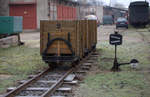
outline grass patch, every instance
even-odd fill
[[[122,71],[124,72],[114,73],[111,72],[107,73],[103,73],[91,76],[86,79],[84,84],[82,84],[80,88],[80,93],[81,91],[82,95],[81,97],[148,97],[150,95],[149,91],[150,87],[142,74],[138,74],[135,72],[126,72]]]
[[[97,65],[99,69],[98,68],[99,72],[98,74],[93,73],[93,75],[91,74],[85,78],[84,82],[86,83],[81,84],[81,85],[78,91],[78,96],[76,97],[149,97],[150,93],[149,91],[150,89],[150,79],[149,75],[150,65],[150,45],[148,41],[149,40],[145,40],[146,37],[150,37],[150,33],[148,32],[142,32],[138,33],[138,32],[131,30],[133,31],[129,31],[121,33],[124,37],[123,45],[122,46],[118,46],[118,62],[122,63],[123,62],[130,62],[130,60],[134,58],[139,60],[140,64],[140,65],[137,70],[135,70],[131,69],[129,65],[123,66],[121,66],[122,71],[114,73],[115,72],[110,72],[111,67],[113,66],[114,52],[114,46],[109,45],[109,41],[105,41],[105,40],[98,44],[98,51],[100,52],[100,56],[98,60],[99,64]],[[140,35],[140,33],[144,34],[144,40],[143,41],[143,36]]]
[[[119,46],[118,45],[117,52],[118,62],[130,62],[130,60],[135,58],[135,59],[139,60],[140,64],[140,69],[144,69],[144,70],[150,67],[149,65],[150,63],[149,58],[150,60],[150,54],[149,56],[150,50],[150,45],[147,41],[149,40],[143,40],[143,37],[139,34],[137,33],[139,32],[131,32],[128,33],[128,32],[123,33],[124,38],[123,43],[123,45]],[[104,41],[99,44],[98,45],[98,49],[100,50],[101,56],[99,59],[99,64],[100,62],[99,66],[100,68],[106,70],[110,69],[111,66],[112,68],[114,56],[114,50],[115,52],[114,46],[110,45],[108,41]],[[145,39],[150,36],[150,33],[146,32],[142,32],[143,35],[144,33],[144,39]],[[124,70],[129,70],[129,66],[122,66],[121,68],[126,69]],[[138,40],[134,40],[135,36]]]
[[[13,85],[18,80],[26,79],[29,74],[32,74],[38,71],[39,70],[41,70],[48,66],[42,61],[39,51],[40,52],[39,48],[31,48],[24,46],[19,46],[21,47],[17,46],[19,47],[13,47],[5,49],[0,49],[0,75],[7,75],[5,76],[9,75],[11,77],[5,78],[0,78],[0,93],[4,92],[7,87]]]

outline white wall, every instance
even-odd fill
[[[103,19],[103,6],[97,6],[96,9],[96,14],[101,23],[102,23]]]
[[[37,28],[40,29],[40,20],[48,20],[48,1],[46,0],[37,0]]]
[[[0,0],[0,16],[9,16],[9,0]]]

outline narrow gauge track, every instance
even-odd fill
[[[9,91],[6,95],[3,96],[5,97],[66,97],[64,96],[58,96],[56,92],[56,91],[60,89],[60,91],[63,87],[62,87],[64,83],[65,78],[66,78],[70,75],[76,73],[74,72],[79,73],[86,73],[82,70],[80,70],[81,68],[88,69],[90,68],[93,63],[92,64],[92,60],[94,62],[92,58],[95,58],[95,55],[97,54],[91,53],[91,54],[80,62],[80,64],[82,64],[87,63],[86,65],[82,66],[77,65],[77,66],[73,68],[74,67],[70,68],[69,67],[65,68],[58,68],[54,70],[52,70],[48,69],[35,76],[31,79],[27,81],[23,82],[23,84],[22,84],[16,88],[9,88],[10,93]],[[93,56],[90,60],[90,58],[92,54],[93,54]],[[89,63],[91,63],[91,65],[88,64]],[[63,89],[68,89],[66,88],[65,88]],[[61,95],[61,93],[58,94]],[[61,86],[62,88],[60,88]],[[55,95],[56,93],[56,96]]]
[[[57,71],[58,70],[51,71],[48,69],[45,71],[32,78],[32,79],[26,82],[18,87],[14,89],[4,96],[5,97],[50,97],[51,94],[62,84],[64,79],[71,73],[72,73],[74,68],[65,69]]]

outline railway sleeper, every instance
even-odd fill
[[[69,82],[64,82],[64,84],[69,84],[74,85],[78,84],[78,81],[76,80]]]
[[[48,77],[61,77],[61,75],[48,75]],[[29,77],[29,79],[32,78],[36,77],[36,75],[29,75],[28,79]]]
[[[75,71],[75,73],[80,74],[84,74],[88,72],[85,70],[77,70],[79,71]]]
[[[27,89],[22,91],[45,91],[49,90],[49,88],[45,88],[41,87],[37,88],[32,87],[30,88],[25,88]],[[57,91],[67,92],[71,92],[72,90],[72,88],[67,88],[69,87],[65,88],[67,87],[60,87],[62,88],[58,88]],[[9,92],[17,88],[15,87],[11,87],[7,89],[7,92]]]
[[[74,80],[75,76],[74,74],[71,74],[67,76],[64,80],[66,82],[70,82]]]
[[[84,70],[90,70],[90,67],[85,66],[81,66],[81,69]]]
[[[58,81],[54,80],[50,81],[49,81],[40,80],[36,82],[43,83],[48,83],[46,84],[51,83],[56,83]],[[73,84],[74,85],[78,83],[78,81],[74,80],[72,81],[68,81],[63,83],[66,84]],[[23,80],[18,83],[22,84],[26,82],[28,81],[25,80]],[[1,97],[1,96],[0,95],[0,97]]]
[[[39,80],[39,81],[36,82],[39,83],[56,83],[57,81],[58,80],[53,80],[47,81],[43,80]],[[29,80],[23,80],[18,83],[22,84],[28,81]]]
[[[17,97],[42,97],[40,96],[14,96]]]
[[[99,55],[99,53],[97,52],[93,52],[92,55]]]
[[[85,62],[87,63],[94,63],[95,61],[96,60],[92,60],[90,59]]]
[[[89,57],[89,60],[93,60],[94,61],[98,59],[98,57]]]
[[[83,63],[82,66],[92,67],[90,66],[92,66],[91,63]]]
[[[42,97],[40,96],[14,96],[17,97]],[[50,96],[53,97],[66,97],[64,96]],[[1,97],[1,96],[0,95],[0,97]]]
[[[99,57],[99,55],[95,54],[91,54],[90,57]]]

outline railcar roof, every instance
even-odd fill
[[[149,3],[144,1],[134,1],[136,2],[132,2],[131,1],[130,6],[143,5],[149,6]]]

